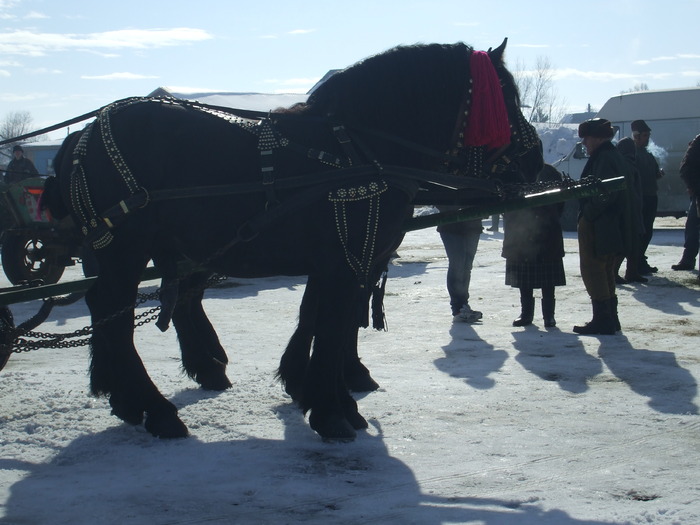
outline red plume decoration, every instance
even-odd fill
[[[464,146],[485,146],[490,149],[496,149],[509,144],[511,135],[509,121],[499,78],[488,54],[482,51],[474,51],[470,58],[470,68],[473,81],[472,88],[471,106],[464,135]]]

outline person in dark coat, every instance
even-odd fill
[[[685,234],[684,251],[681,259],[678,264],[672,266],[672,270],[690,270],[694,269],[700,245],[700,240],[699,233],[700,225],[698,205],[698,198],[700,195],[700,135],[697,135],[690,143],[685,155],[680,166],[680,175],[687,187],[691,200],[685,227]]]
[[[636,233],[630,241],[629,246],[629,252],[619,257],[616,262],[616,283],[623,284],[634,282],[647,283],[648,279],[641,275],[639,269],[639,262],[643,258],[642,247],[645,241],[644,232],[645,223],[642,212],[643,202],[642,186],[639,171],[636,164],[636,147],[632,138],[626,137],[617,142],[616,147],[628,163],[631,170],[633,183],[630,189],[632,194],[631,205],[631,214]],[[622,263],[626,258],[626,269],[624,278],[620,277],[619,273]]]
[[[534,313],[534,289],[542,289],[541,307],[545,327],[556,327],[555,314],[555,287],[565,285],[566,281],[563,263],[564,251],[563,235],[560,220],[564,207],[564,202],[512,211],[504,214],[504,237],[502,255],[506,260],[505,284],[519,289],[520,293],[521,312],[518,318],[513,321],[513,326],[527,326],[532,324]],[[552,165],[545,165],[539,174],[537,180],[545,182],[562,180],[562,176]]]
[[[6,169],[5,182],[9,184],[21,181],[29,177],[37,176],[38,172],[32,161],[24,156],[24,149],[19,145],[15,145],[13,148],[13,158],[8,165]]]
[[[592,303],[593,317],[591,321],[581,326],[574,326],[574,332],[584,335],[613,335],[620,327],[617,315],[617,297],[615,291],[616,258],[629,252],[630,241],[632,237],[631,188],[634,184],[632,172],[628,163],[611,142],[615,132],[608,119],[595,118],[583,122],[579,127],[579,135],[590,156],[582,173],[582,179],[586,177],[602,180],[623,176],[626,182],[626,190],[601,194],[581,199],[578,223],[578,236],[581,276]]]
[[[657,272],[658,268],[649,265],[645,254],[653,235],[653,226],[658,206],[658,180],[664,175],[656,159],[647,149],[650,141],[651,129],[644,120],[636,120],[631,122],[632,136],[636,149],[636,166],[639,172],[642,192],[642,215],[644,223],[644,229],[638,267],[640,274],[648,274]]]

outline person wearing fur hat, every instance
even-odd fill
[[[628,231],[632,224],[629,191],[633,183],[631,170],[628,163],[611,142],[615,130],[607,119],[593,118],[580,123],[578,132],[590,157],[582,173],[582,179],[586,177],[602,180],[624,176],[627,184],[627,190],[601,194],[581,199],[578,223],[578,237],[581,275],[592,304],[593,317],[590,322],[574,327],[574,332],[583,335],[613,335],[620,327],[617,315],[617,297],[615,291],[616,259],[626,252],[632,233]]]
[[[7,166],[5,176],[5,182],[9,184],[21,181],[28,177],[37,176],[38,172],[32,161],[24,156],[24,149],[19,145],[15,145],[13,148],[13,158]]]
[[[638,262],[638,269],[640,274],[646,274],[655,273],[659,268],[649,266],[646,255],[646,251],[653,235],[653,227],[658,205],[658,179],[663,176],[663,172],[660,168],[656,159],[647,149],[650,139],[651,129],[644,120],[636,120],[631,123],[632,137],[635,145],[636,161],[642,188],[642,214],[644,230],[640,250],[640,258]]]

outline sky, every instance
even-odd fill
[[[673,8],[659,1],[637,0],[570,2],[503,0],[497,3],[447,0],[355,0],[351,2],[328,0],[281,1],[230,0],[98,2],[83,0],[0,0],[0,120],[15,111],[29,111],[35,128],[51,125],[93,110],[120,98],[147,95],[161,85],[181,90],[276,93],[307,92],[328,70],[342,68],[399,44],[464,42],[482,50],[498,46],[506,36],[509,40],[505,58],[511,70],[531,71],[541,57],[550,61],[559,104],[574,112],[600,108],[607,99],[642,83],[653,89],[693,87],[700,83],[700,46],[695,38],[700,14],[700,0],[673,0]]]

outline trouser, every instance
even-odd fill
[[[658,197],[655,195],[650,196],[644,195],[642,201],[642,218],[644,230],[642,238],[642,244],[640,248],[640,263],[644,268],[644,264],[646,251],[653,235],[653,227],[658,205]]]
[[[612,254],[603,256],[596,255],[595,246],[595,238],[593,225],[583,217],[578,222],[578,238],[581,276],[588,294],[592,300],[606,301],[612,298],[615,293],[615,266],[616,256]]]
[[[481,233],[477,228],[462,234],[440,232],[441,237],[448,260],[448,266],[446,283],[453,315],[457,315],[464,304],[468,304],[471,273],[473,262],[477,249]]]
[[[685,237],[684,244],[684,250],[682,260],[690,262],[695,261],[700,250],[700,221],[698,217],[697,199],[694,195],[691,199],[687,215],[684,232]]]

